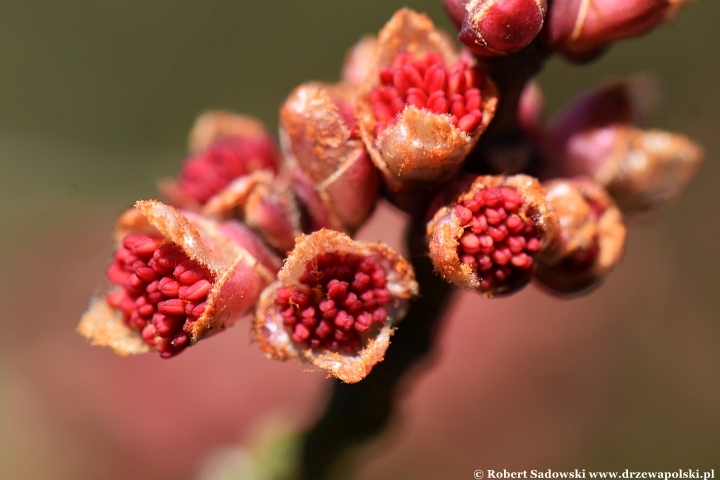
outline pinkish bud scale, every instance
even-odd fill
[[[156,348],[162,358],[171,358],[189,346],[192,325],[204,312],[208,295],[211,291],[214,280],[213,276],[208,270],[189,258],[178,246],[161,238],[137,234],[132,234],[124,238],[122,246],[115,254],[115,260],[106,273],[110,281],[120,287],[107,295],[107,301],[110,306],[122,311],[125,324],[131,329],[140,331],[145,342],[150,346]]]
[[[381,85],[374,88],[370,95],[370,100],[376,120],[376,134],[393,124],[406,105],[411,105],[419,109],[438,114],[449,114],[453,125],[468,133],[472,133],[483,121],[481,92],[484,77],[461,60],[449,66],[445,66],[445,60],[440,53],[430,52],[417,59],[411,53],[402,53],[396,56],[391,66],[382,68],[379,74]]]

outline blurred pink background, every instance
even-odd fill
[[[126,2],[110,5],[74,0],[67,2],[3,2],[0,7],[0,301],[0,479],[196,479],[215,450],[250,443],[263,425],[277,418],[287,419],[287,428],[308,426],[321,411],[329,384],[321,373],[265,359],[250,341],[247,321],[167,362],[153,355],[122,359],[103,349],[91,347],[73,330],[91,295],[100,291],[112,250],[111,228],[116,215],[137,199],[157,196],[153,182],[176,171],[184,153],[184,138],[195,115],[207,108],[226,108],[257,115],[276,129],[276,110],[287,92],[306,79],[334,80],[347,48],[364,33],[377,31],[401,2],[221,2],[208,6],[198,2]],[[410,479],[471,478],[475,469],[635,470],[720,469],[720,289],[719,208],[720,94],[720,34],[712,20],[720,18],[720,4],[706,0],[689,5],[676,22],[646,37],[615,46],[597,63],[577,68],[554,59],[540,78],[552,110],[574,93],[598,81],[640,71],[656,73],[667,93],[652,126],[684,132],[707,148],[707,161],[683,197],[652,220],[633,224],[624,261],[601,288],[589,296],[568,301],[554,299],[531,287],[511,298],[491,301],[461,293],[443,327],[434,357],[406,381],[397,416],[384,436],[356,452],[356,478]],[[362,233],[362,238],[399,244],[402,217],[387,206]],[[409,3],[449,28],[438,0]]]

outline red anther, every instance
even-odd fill
[[[158,288],[162,294],[169,298],[173,298],[178,296],[179,294],[180,283],[176,280],[170,277],[163,277],[158,283]]]
[[[474,234],[470,232],[465,232],[460,239],[460,243],[462,246],[465,253],[472,254],[478,253],[480,250],[480,241],[478,237]]]
[[[175,267],[187,257],[182,251],[175,251],[159,256],[158,256],[157,250],[153,258],[155,261],[154,269],[158,275],[166,276],[173,272]]]
[[[133,253],[144,260],[148,260],[152,257],[154,253],[163,243],[162,239],[158,238],[146,237],[141,237],[134,242],[132,249]]]
[[[130,273],[126,278],[122,285],[130,292],[136,295],[140,294],[142,292],[144,285],[143,281],[138,278],[134,273]]]
[[[310,300],[308,294],[295,290],[291,296],[290,300],[290,304],[297,306],[301,308],[306,306]]]
[[[307,319],[308,318],[312,318],[316,315],[316,311],[315,307],[311,306],[300,311],[300,317],[303,318]]]
[[[476,258],[472,255],[463,255],[459,257],[461,262],[468,265],[471,269],[476,270],[479,268],[478,262],[477,262]]]
[[[474,110],[467,114],[466,114],[459,118],[458,123],[458,128],[470,132],[474,130],[480,123],[482,119],[482,115],[478,110]]]
[[[371,284],[371,280],[370,276],[360,271],[355,274],[355,280],[351,284],[352,288],[357,291],[361,291],[367,288]]]
[[[165,338],[173,338],[184,323],[181,317],[166,316],[157,312],[152,319],[152,323],[156,331],[158,336]]]
[[[201,299],[206,297],[212,288],[212,284],[207,280],[203,278],[190,286],[184,286],[180,287],[178,293],[181,298],[188,301],[197,301]]]
[[[503,225],[499,225],[499,227],[489,227],[487,232],[494,242],[501,242],[507,235],[507,228]],[[502,226],[504,228],[498,228]]]
[[[380,307],[373,309],[372,315],[372,319],[374,323],[378,323],[382,324],[386,321],[387,317],[387,312],[385,308]]]
[[[352,326],[354,322],[354,317],[347,312],[342,310],[338,312],[338,313],[334,320],[334,323],[336,326],[345,330],[349,330]],[[338,339],[338,334],[336,329],[335,338]]]
[[[429,99],[427,103],[427,109],[432,112],[438,114],[448,114],[448,100],[441,93],[437,95],[436,94],[435,98]]]
[[[425,92],[418,88],[410,88],[406,98],[406,102],[408,105],[412,105],[419,109],[424,109],[427,101],[427,96]]]
[[[444,68],[438,65],[432,65],[427,70],[424,75],[423,89],[427,92],[431,92],[439,91],[443,92],[446,90],[447,80],[447,74]]]
[[[113,263],[106,271],[106,275],[111,282],[117,284],[122,284],[125,280],[128,274],[123,268],[122,264],[117,263]]]
[[[356,330],[360,332],[364,332],[368,331],[373,322],[372,314],[366,311],[361,313],[356,317],[354,325],[353,325]]]
[[[157,307],[158,311],[164,315],[183,315],[185,312],[185,302],[179,298],[162,301],[158,303]]]
[[[294,325],[293,334],[292,336],[294,341],[301,343],[306,341],[310,336],[311,332],[306,326],[301,323]]]
[[[510,232],[514,234],[519,233],[518,229],[522,227],[524,222],[518,215],[512,213],[505,222],[505,224]],[[517,209],[509,207],[506,202],[506,209],[512,211]]]
[[[527,243],[525,237],[519,236],[513,236],[508,238],[507,243],[508,247],[513,254],[518,254],[522,252],[526,247]]]
[[[141,335],[148,345],[155,346],[156,342],[156,330],[152,324],[147,324],[143,329],[142,327]]]
[[[462,225],[466,225],[472,222],[473,218],[472,211],[466,207],[458,204],[459,205],[455,205],[455,211]]]
[[[387,84],[392,84],[393,80],[393,71],[394,70],[389,67],[382,67],[379,74],[382,84],[389,85]],[[373,91],[371,95],[376,93],[376,92],[380,93],[376,90],[374,91]]]
[[[319,324],[314,333],[319,339],[323,339],[326,337],[334,330],[331,324],[326,320],[322,320]]]
[[[470,229],[474,234],[478,235],[487,232],[488,228],[489,228],[487,220],[484,216],[473,216],[470,225]]]
[[[466,63],[459,61],[448,68],[441,54],[433,52],[416,59],[409,53],[400,54],[395,57],[392,67],[385,67],[380,70],[379,76],[380,84],[368,95],[377,121],[376,132],[378,133],[394,123],[407,104],[437,114],[452,113],[456,119],[457,126],[470,134],[480,125],[483,116],[479,113],[482,103],[480,88],[483,81],[482,76],[470,69]]]
[[[122,311],[127,327],[142,331],[142,336],[148,345],[155,347],[163,358],[171,358],[189,345],[189,337],[182,331],[187,321],[191,324],[200,317],[205,309],[207,296],[212,288],[213,277],[208,271],[189,258],[179,247],[158,237],[131,234],[123,240],[123,247],[115,253],[115,261],[108,270],[107,275],[110,281],[121,288],[109,293],[106,298],[109,305]],[[180,286],[179,276],[188,281],[194,279],[189,285]]]
[[[194,317],[194,319],[200,318],[202,315],[204,311],[207,306],[207,302],[203,302],[194,306],[191,312],[187,313],[187,309],[186,307],[186,312],[188,316],[189,317]]]
[[[157,280],[157,276],[155,272],[152,268],[148,267],[146,263],[141,260],[138,260],[133,263],[133,268],[138,278],[144,282],[149,283]]]
[[[332,298],[336,298],[343,297],[347,291],[349,285],[348,282],[340,281],[336,279],[331,279],[327,286],[327,293],[328,297]]]
[[[534,253],[540,250],[541,246],[541,241],[537,238],[530,238],[527,242],[526,250],[530,251],[530,252]]]
[[[377,289],[385,287],[387,284],[387,278],[384,272],[380,269],[376,269],[371,275],[373,283],[373,287]]]

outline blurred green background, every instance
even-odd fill
[[[110,352],[88,346],[73,330],[91,295],[99,291],[112,249],[111,230],[115,216],[137,199],[156,196],[155,181],[176,172],[185,152],[186,135],[195,116],[206,109],[223,108],[258,116],[274,131],[278,106],[293,87],[308,79],[335,81],[346,50],[364,34],[377,31],[399,6],[428,12],[440,26],[450,29],[439,0],[341,2],[336,0],[243,2],[146,0],[100,1],[1,0],[0,5],[0,226],[0,479],[169,479],[216,478],[207,465],[252,437],[279,416],[288,427],[308,425],[322,408],[327,381],[297,365],[267,361],[249,341],[246,323],[168,363],[155,358],[116,359]],[[406,386],[398,417],[385,437],[358,452],[355,477],[405,479],[470,478],[475,469],[633,470],[720,469],[720,250],[717,245],[720,234],[720,166],[716,160],[720,147],[720,2],[701,0],[689,5],[676,21],[644,37],[616,45],[599,61],[580,68],[553,59],[539,78],[551,111],[575,93],[601,80],[641,72],[656,74],[666,91],[652,126],[684,132],[707,148],[707,160],[684,196],[654,219],[632,227],[625,261],[598,292],[573,302],[552,299],[531,288],[510,299],[489,301],[462,295],[444,329],[432,367]],[[397,215],[385,208],[362,236],[397,240]]]

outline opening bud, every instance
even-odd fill
[[[285,179],[277,177],[279,156],[272,137],[262,124],[253,118],[225,112],[208,112],[198,118],[189,136],[189,143],[192,154],[185,162],[177,180],[167,179],[160,183],[160,189],[175,205],[207,215],[219,220],[234,218],[241,219],[258,232],[275,249],[284,252],[292,248],[296,236],[300,234],[300,214],[289,185]]]
[[[371,215],[376,203],[380,181],[379,173],[370,159],[360,137],[355,117],[354,90],[347,86],[316,83],[307,83],[296,88],[287,99],[280,111],[280,133],[283,150],[287,164],[292,176],[295,189],[311,218],[312,229],[327,227],[350,232],[356,230]]]
[[[579,177],[574,179],[559,179],[544,183],[547,199],[553,206],[558,216],[559,230],[558,238],[551,248],[542,253],[538,258],[538,265],[536,279],[539,283],[556,294],[565,295],[576,293],[598,285],[602,280],[619,262],[623,255],[626,236],[626,227],[621,213],[609,195],[600,185],[588,178]]]
[[[155,348],[163,358],[173,357],[202,338],[223,330],[234,323],[239,316],[251,308],[264,287],[272,281],[281,263],[248,229],[234,222],[221,225],[191,213],[185,214],[158,201],[138,201],[134,208],[124,213],[117,222],[118,248],[106,275],[114,286],[106,296],[94,300],[80,322],[79,331],[96,345],[109,346],[120,355],[143,353]]]
[[[554,242],[558,229],[556,213],[545,197],[545,193],[537,180],[525,175],[508,176],[482,176],[462,179],[454,189],[457,193],[441,194],[435,204],[445,204],[437,210],[427,227],[430,257],[438,273],[448,281],[459,287],[478,291],[487,297],[511,294],[526,285],[531,279],[536,267],[535,257]]]
[[[190,207],[199,208],[224,189],[232,182],[255,171],[266,170],[278,172],[279,156],[272,137],[259,121],[251,117],[236,115],[225,112],[210,112],[201,116],[196,122],[190,134],[189,140],[191,155],[184,163],[177,181],[167,180],[161,184],[161,191],[176,204],[186,208]]]
[[[259,302],[253,329],[254,338],[270,357],[283,360],[295,358],[311,363],[345,382],[354,383],[363,379],[371,370],[374,365],[383,359],[396,323],[404,316],[409,300],[419,292],[411,265],[393,250],[383,244],[355,241],[340,232],[323,229],[298,239],[295,248],[287,258],[276,282],[265,289]]]
[[[452,178],[491,120],[497,103],[497,94],[494,84],[467,58],[462,59],[445,33],[438,30],[427,16],[405,9],[397,12],[379,34],[375,50],[375,68],[368,77],[358,103],[358,120],[362,137],[373,161],[381,171],[391,191],[410,191],[419,185],[440,183]]]

